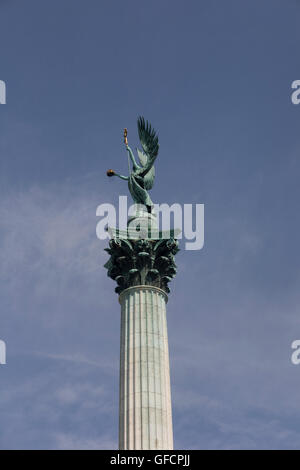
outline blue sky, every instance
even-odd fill
[[[160,144],[156,181],[151,196],[154,202],[205,203],[205,246],[200,252],[182,251],[177,255],[178,275],[172,283],[168,307],[168,319],[175,448],[221,449],[300,448],[300,367],[291,364],[291,341],[300,338],[299,250],[300,106],[291,104],[291,83],[299,78],[300,2],[295,0],[164,1],[28,0],[0,0],[0,79],[7,83],[7,104],[0,107],[0,338],[7,343],[7,365],[0,367],[0,449],[117,448],[118,427],[119,306],[113,283],[105,274],[106,243],[96,238],[96,207],[103,202],[116,203],[119,194],[127,194],[126,183],[105,177],[108,167],[126,174],[127,159],[122,140],[123,127],[128,127],[129,144],[137,145],[136,117],[144,114],[159,132]]]

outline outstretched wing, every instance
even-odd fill
[[[148,190],[152,189],[154,183],[155,173],[155,168],[153,164],[151,167],[144,176],[144,186],[146,190]],[[146,154],[137,148],[136,148],[139,160],[142,167],[144,168],[146,167],[148,162],[148,158]]]
[[[144,167],[147,165],[148,159],[146,154],[138,148],[136,148],[139,160],[141,166]]]
[[[145,122],[144,118],[140,116],[137,120],[139,137],[144,153],[139,151],[138,150],[138,155],[142,165],[143,169],[142,176],[144,176],[144,183],[146,189],[151,189],[153,185],[155,172],[154,167],[154,162],[157,156],[159,148],[158,139],[155,131],[151,125],[148,121]]]
[[[143,117],[138,117],[138,128],[139,138],[143,149],[146,155],[152,159],[156,158],[159,149],[158,138],[155,131],[152,127],[150,123],[146,122]]]

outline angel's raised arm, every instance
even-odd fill
[[[131,160],[133,165],[133,169],[135,170],[140,168],[140,167],[136,162],[134,155],[130,147],[129,148],[128,144],[126,148],[129,154],[129,156]]]

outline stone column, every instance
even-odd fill
[[[121,314],[120,385],[119,448],[127,450],[132,449],[173,449],[172,417],[170,383],[169,360],[166,309],[167,295],[162,289],[147,285],[127,288],[120,294]]]
[[[115,232],[106,251],[110,254],[110,258],[105,265],[108,271],[108,276],[117,282],[116,292],[119,296],[121,307],[120,387],[119,434],[119,443],[120,449],[130,450],[147,449],[173,449],[173,441],[169,361],[166,309],[169,290],[168,284],[176,274],[175,255],[178,251],[178,242],[174,238],[164,239],[143,239],[121,238],[122,233]]]

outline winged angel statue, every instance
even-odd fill
[[[139,117],[137,122],[139,138],[143,151],[136,148],[140,164],[137,164],[133,153],[131,149],[128,145],[127,134],[127,129],[124,130],[124,140],[129,157],[132,163],[132,170],[129,166],[129,176],[123,176],[111,170],[106,171],[108,176],[117,176],[122,179],[128,181],[128,188],[135,203],[142,204],[147,207],[147,210],[150,214],[152,211],[153,203],[148,193],[149,190],[153,188],[155,173],[154,163],[158,154],[159,147],[158,138],[155,131],[147,120],[146,123],[143,117]]]

